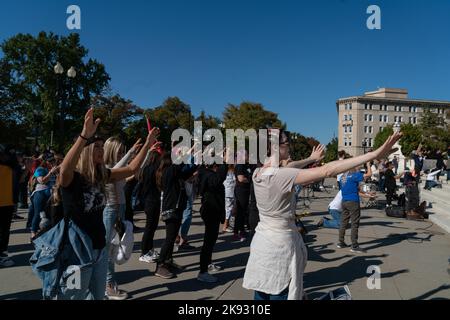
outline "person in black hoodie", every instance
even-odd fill
[[[153,241],[155,232],[158,226],[160,215],[160,192],[156,184],[156,172],[160,164],[160,153],[156,151],[152,151],[149,159],[149,163],[143,170],[142,184],[143,188],[142,190],[144,199],[144,211],[146,215],[146,223],[141,245],[141,249],[142,253],[138,261],[149,263],[152,262],[156,262],[159,257],[159,253],[153,249]]]
[[[212,283],[217,282],[218,278],[209,274],[208,271],[215,272],[222,270],[220,266],[212,264],[212,255],[213,249],[218,237],[220,224],[225,222],[225,189],[223,183],[227,177],[228,165],[223,164],[219,165],[209,165],[202,167],[199,171],[199,192],[202,197],[200,213],[205,225],[205,230],[203,244],[200,256],[200,271],[197,278],[199,281]]]
[[[158,260],[155,275],[162,278],[167,279],[173,278],[175,269],[181,270],[183,268],[174,263],[172,257],[174,244],[181,225],[183,211],[186,207],[187,197],[184,187],[184,181],[188,179],[194,173],[197,168],[194,164],[172,164],[171,153],[165,153],[161,159],[160,165],[156,173],[156,182],[158,189],[162,192],[161,197],[161,215],[166,217],[164,221],[166,225],[166,238],[161,249],[160,256]]]

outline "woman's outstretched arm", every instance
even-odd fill
[[[381,159],[390,154],[395,143],[402,137],[402,133],[393,133],[382,146],[374,151],[368,153],[354,158],[331,162],[321,167],[309,169],[301,169],[297,175],[295,183],[302,185],[309,184],[323,179],[329,177],[334,177],[341,173],[347,172],[351,169],[376,159]]]

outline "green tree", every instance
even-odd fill
[[[401,146],[403,155],[408,158],[409,158],[412,152],[413,151],[417,149],[422,140],[422,136],[423,134],[420,128],[417,127],[412,124],[402,124],[401,127],[401,131],[403,135],[403,136],[399,142]]]
[[[338,159],[338,140],[337,138],[333,138],[326,146],[326,150],[325,155],[324,162],[327,162],[326,163],[334,161]]]
[[[248,129],[254,129],[256,130],[268,128],[280,128],[284,129],[286,126],[278,119],[278,115],[270,111],[266,110],[262,104],[249,102],[243,102],[239,105],[229,104],[224,111],[223,116],[224,123],[227,129],[243,129],[244,131]]]
[[[372,148],[376,149],[383,145],[385,143],[389,136],[393,134],[393,127],[392,125],[388,125],[381,131],[376,134],[374,141],[374,147]]]
[[[450,135],[447,126],[443,117],[439,116],[439,114],[431,112],[430,108],[425,108],[425,109],[420,118],[418,127],[422,133],[422,145],[424,149],[430,151],[432,154],[438,150],[445,150],[450,142]]]
[[[3,42],[0,47],[3,53],[0,63],[0,121],[4,123],[7,131],[11,127],[18,135],[13,138],[24,143],[26,135],[30,135],[34,132],[39,137],[41,142],[49,143],[52,130],[58,142],[59,150],[71,142],[74,135],[81,129],[83,116],[89,105],[91,96],[100,94],[106,90],[110,79],[103,65],[95,60],[87,58],[88,50],[80,44],[79,34],[73,33],[66,37],[56,35],[52,33],[40,32],[37,37],[27,34],[19,34]],[[53,69],[59,61],[66,69],[73,65],[78,75],[69,81],[68,77],[61,75],[59,80]],[[64,108],[60,102],[64,100],[67,102]],[[15,122],[15,126],[10,125]]]

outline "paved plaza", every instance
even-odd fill
[[[303,219],[309,231],[307,238],[309,256],[304,280],[305,290],[311,299],[317,298],[323,293],[346,284],[348,285],[354,300],[442,299],[450,299],[450,235],[430,221],[412,221],[386,217],[383,210],[375,209],[363,209],[359,237],[360,245],[368,252],[364,254],[353,254],[347,249],[336,249],[337,230],[325,229],[318,229],[314,226],[320,218],[326,214],[327,206],[337,191],[327,187],[328,192],[316,192],[310,207],[310,215]],[[178,252],[174,256],[178,264],[186,266],[186,270],[170,281],[153,276],[155,266],[138,261],[142,231],[135,233],[135,250],[129,262],[122,266],[117,266],[117,276],[120,287],[128,291],[132,299],[207,300],[211,299],[228,300],[245,300],[253,298],[253,293],[242,288],[242,281],[249,250],[249,242],[232,242],[232,234],[220,234],[213,256],[214,261],[226,268],[218,274],[219,282],[215,284],[205,284],[195,280],[199,270],[199,253],[202,241],[204,227],[198,212],[199,201],[197,198],[191,230],[191,243],[198,250],[187,252]],[[41,299],[40,281],[32,272],[28,261],[32,253],[33,248],[29,241],[29,235],[25,228],[25,220],[13,221],[9,253],[16,263],[14,267],[0,269],[0,299],[26,300],[31,299]],[[381,288],[370,290],[367,285],[369,274],[367,270],[369,266],[379,266],[381,273]],[[155,248],[160,249],[165,233],[161,222],[155,237]],[[135,215],[138,227],[144,227],[145,219],[144,212],[139,212]],[[23,210],[19,212],[23,218],[27,213]],[[380,195],[379,200],[385,199]],[[350,234],[348,229],[348,243]]]

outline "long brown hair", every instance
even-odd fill
[[[161,158],[160,164],[157,171],[156,172],[156,184],[159,190],[162,191],[163,189],[162,178],[166,169],[171,165],[172,165],[171,154],[170,152],[167,152],[163,154]]]
[[[104,164],[94,164],[93,158],[95,143],[91,143],[91,144],[85,147],[81,153],[77,164],[76,169],[87,182],[93,186],[99,187],[103,191],[108,178],[107,175],[107,170]],[[105,141],[102,139],[98,138],[97,141]]]

